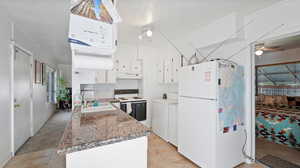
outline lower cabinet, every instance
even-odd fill
[[[177,119],[178,113],[177,106],[178,108],[177,104],[169,104],[168,107],[168,115],[169,113],[168,122],[168,129],[167,133],[168,141],[174,145],[177,146],[177,126],[178,124]]]
[[[171,103],[170,104],[168,100],[157,100],[153,101],[152,123],[152,131],[166,141],[176,146],[177,146],[177,110],[178,112],[176,103]]]

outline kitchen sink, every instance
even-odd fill
[[[82,109],[82,113],[89,113],[96,112],[109,111],[113,111],[117,109],[110,103],[102,103],[97,106],[87,107]]]

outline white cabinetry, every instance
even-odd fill
[[[158,82],[160,83],[169,84],[173,84],[178,83],[178,73],[180,66],[180,57],[176,55],[173,57],[169,57],[162,61],[164,62],[160,63],[162,62],[158,63],[158,72],[157,70]]]
[[[116,74],[114,69],[112,70],[96,70],[98,71],[92,70],[77,70],[72,73],[74,73],[73,78],[80,84],[101,84],[116,83]]]
[[[168,106],[167,106],[164,104],[157,101],[156,101],[154,102],[153,103],[152,123],[152,131],[157,135],[166,140],[169,138],[167,138],[168,124]]]
[[[152,126],[152,131],[166,141],[171,143],[177,147],[177,101],[167,100],[155,100],[153,101]]]
[[[116,75],[116,70],[114,67],[114,69],[107,71],[106,72],[106,83],[108,83],[112,84],[116,83],[117,73]]]
[[[142,63],[141,59],[139,59],[137,46],[135,45],[128,45],[122,44],[124,45],[119,45],[117,52],[115,54],[115,63],[117,67],[116,70],[118,80],[119,79],[141,79],[142,77]]]
[[[160,84],[164,83],[164,74],[165,76],[164,71],[164,65],[161,61],[159,64],[158,62],[157,69],[157,79],[158,83],[162,83]]]
[[[95,82],[96,83],[106,83],[106,71],[102,70],[100,71],[96,71],[95,74],[95,80],[94,78]]]

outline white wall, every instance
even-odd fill
[[[0,89],[1,87],[0,96],[0,108],[1,106],[0,115],[1,115],[0,120],[0,132],[1,136],[0,145],[0,167],[2,167],[5,163],[11,156],[11,123],[10,90],[10,63],[9,65],[11,54],[10,44],[11,36],[11,24],[7,18],[7,17],[5,13],[1,8],[0,13],[0,18],[1,22],[0,31],[0,59],[1,57],[0,66]]]
[[[33,87],[33,133],[36,134],[39,130],[52,115],[55,111],[55,105],[47,102],[47,90],[46,86],[42,86],[41,84],[34,84]]]
[[[271,64],[282,63],[289,62],[300,61],[300,48],[293,48],[295,49],[290,49],[282,51],[272,52],[268,52],[263,54],[262,56],[256,57],[255,62],[256,60],[256,65],[262,65]]]

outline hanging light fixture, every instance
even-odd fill
[[[153,34],[152,29],[151,31],[150,29],[146,31],[147,38],[148,37],[152,37]]]
[[[153,32],[152,28],[148,28],[150,27],[146,28],[143,28],[143,29],[140,34],[139,33],[138,39],[141,40],[145,38],[151,38],[153,36]]]

